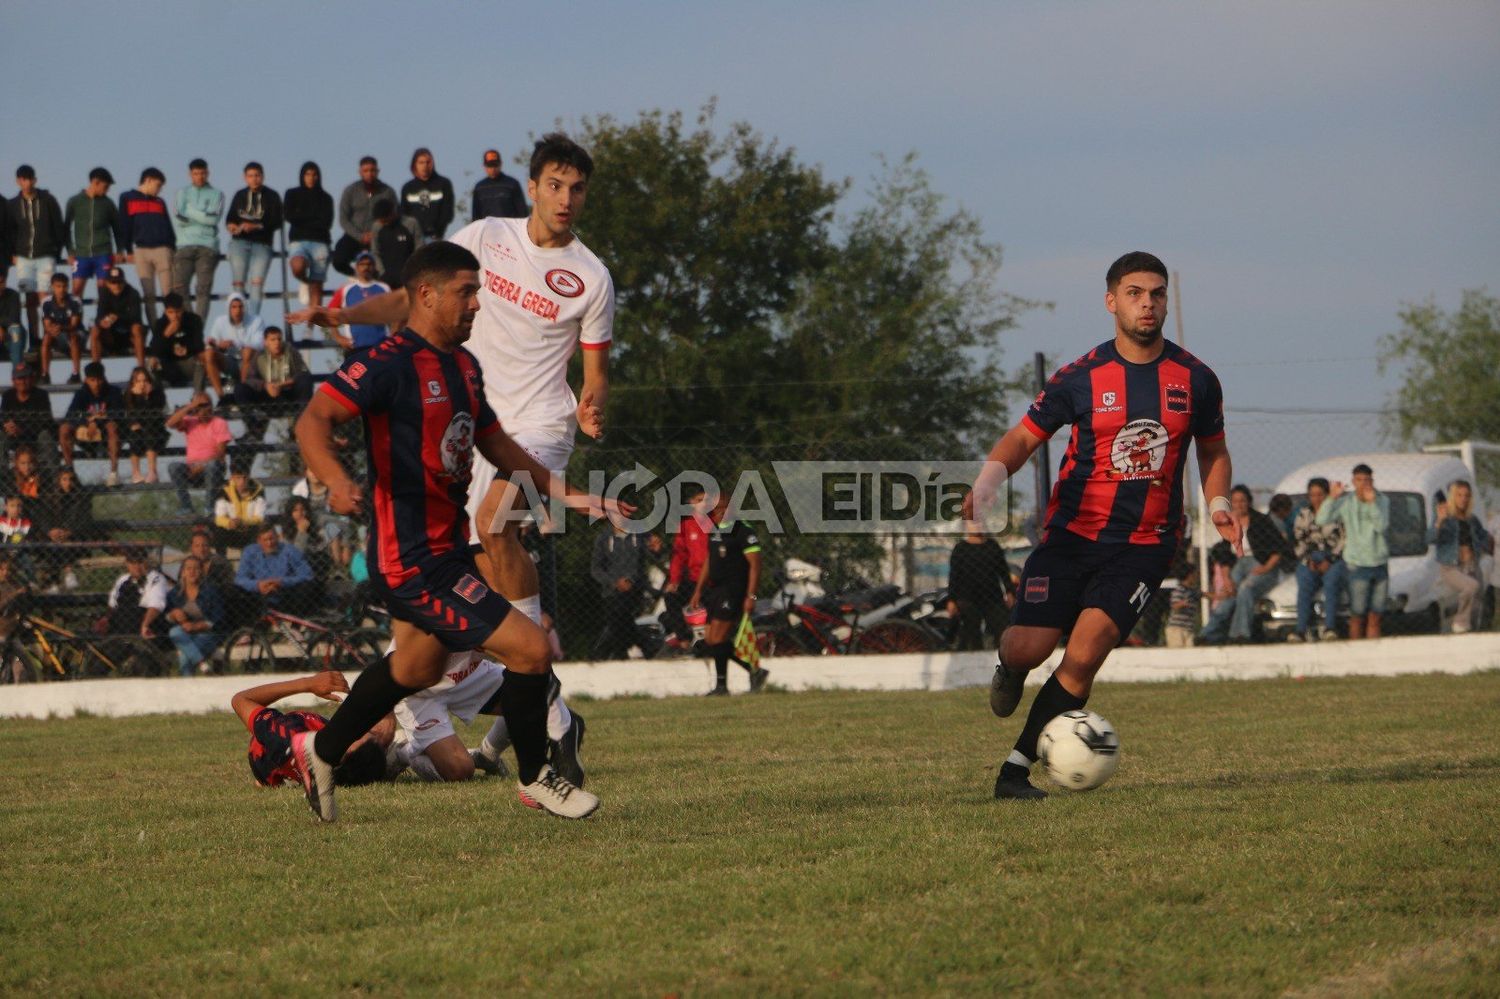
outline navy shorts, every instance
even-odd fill
[[[706,588],[702,596],[702,605],[708,615],[709,620],[725,621],[737,624],[744,614],[745,590],[726,587]]]
[[[499,626],[511,609],[510,603],[485,584],[471,553],[466,550],[433,557],[422,564],[418,571],[398,586],[392,587],[381,573],[371,573],[370,585],[394,618],[408,622],[435,636],[451,651],[470,651],[480,647]]]
[[[1157,592],[1175,554],[1175,543],[1156,545],[1092,541],[1061,529],[1053,531],[1025,562],[1011,622],[1017,625],[1054,628],[1070,631],[1083,609],[1096,608],[1105,612],[1118,627],[1122,640],[1129,636],[1150,598]]]

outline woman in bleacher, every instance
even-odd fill
[[[165,424],[167,409],[165,392],[144,367],[135,367],[124,393],[123,442],[130,456],[133,483],[154,483],[158,481],[157,455],[166,445],[168,434]],[[146,474],[141,474],[141,459],[144,455],[146,462]]]

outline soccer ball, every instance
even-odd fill
[[[1038,741],[1039,758],[1051,780],[1064,788],[1081,791],[1095,788],[1107,781],[1117,770],[1119,759],[1119,738],[1112,725],[1098,714],[1084,710],[1072,710],[1053,718],[1043,729]]]

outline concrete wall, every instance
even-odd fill
[[[1111,657],[1100,677],[1105,682],[1253,679],[1283,676],[1380,676],[1437,672],[1457,674],[1500,668],[1500,633],[1389,638],[1369,642],[1178,649],[1119,649]],[[226,711],[232,694],[241,688],[283,677],[234,676],[230,677],[120,679],[32,684],[0,688],[0,717],[68,717],[80,711],[105,716]],[[988,652],[877,656],[807,657],[767,660],[772,682],[787,689],[940,690],[987,684],[996,660]],[[558,664],[557,671],[567,692],[605,698],[629,695],[688,696],[704,693],[711,684],[711,666],[693,658],[672,660]],[[731,688],[746,690],[745,672],[731,664]],[[1051,669],[1034,671],[1031,681],[1039,683]],[[1054,667],[1061,653],[1048,661]]]

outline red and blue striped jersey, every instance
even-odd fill
[[[1183,475],[1190,439],[1213,440],[1224,435],[1222,392],[1216,375],[1192,354],[1168,340],[1157,360],[1141,365],[1121,359],[1111,339],[1055,373],[1021,420],[1031,433],[1046,440],[1065,424],[1074,426],[1046,512],[1045,531],[1066,530],[1090,540],[1144,544],[1177,543],[1183,524]]]
[[[319,390],[363,419],[367,446],[369,493],[374,515],[367,553],[371,572],[380,572],[393,588],[417,574],[430,557],[468,547],[468,519],[465,511],[475,439],[501,430],[497,419],[486,400],[477,360],[461,346],[445,354],[408,329],[389,337],[362,354],[352,355]]]
[[[262,785],[276,787],[287,781],[300,782],[292,757],[292,738],[296,733],[317,731],[325,726],[327,720],[314,712],[295,710],[283,713],[273,708],[262,706],[252,713],[246,724],[252,735],[248,752],[248,761],[256,782]]]

